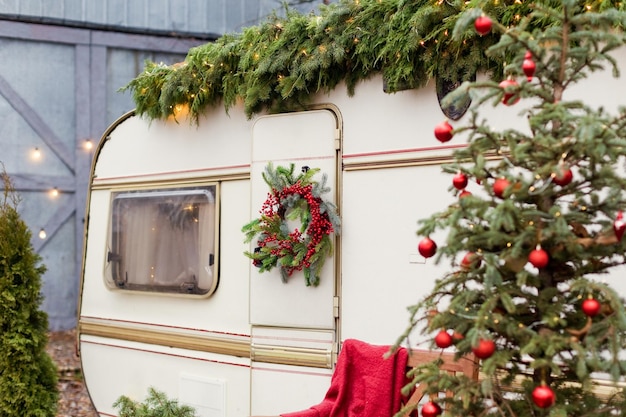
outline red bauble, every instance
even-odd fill
[[[469,196],[473,195],[472,194],[472,193],[466,190],[464,190],[460,193],[459,194],[459,198],[463,198]]]
[[[507,188],[510,184],[508,180],[504,178],[498,178],[500,179],[496,179],[493,185],[493,191],[496,196],[500,198],[503,198],[504,193]]]
[[[463,340],[465,337],[463,334],[457,331],[454,331],[452,335],[452,338],[455,344]]]
[[[601,309],[601,305],[600,302],[595,299],[591,298],[589,298],[584,300],[581,307],[583,312],[589,317],[593,317],[600,313]]]
[[[434,340],[437,347],[444,349],[450,347],[453,343],[453,339],[451,335],[445,330],[441,330],[435,337]]]
[[[472,351],[477,358],[482,359],[486,359],[492,356],[496,349],[495,341],[487,339],[480,339],[477,345],[472,347]]]
[[[475,268],[479,266],[481,261],[480,256],[473,252],[468,252],[462,259],[460,264],[462,268],[467,269],[471,269]]]
[[[447,120],[435,126],[434,133],[435,137],[441,142],[443,143],[447,142],[451,140],[453,136],[453,127],[449,124]]]
[[[524,73],[527,77],[527,79],[530,83],[534,75],[536,69],[536,65],[532,58],[532,54],[528,52],[527,52],[524,60],[522,65],[522,69]]]
[[[512,100],[513,97],[516,96],[516,91],[513,91],[510,90],[514,88],[516,90],[519,85],[515,80],[511,79],[506,79],[499,83],[499,87],[506,91],[503,96],[502,103],[506,105],[511,105],[516,104],[520,99],[519,95]]]
[[[428,258],[434,256],[436,252],[437,248],[437,246],[435,242],[431,239],[427,237],[426,237],[419,242],[418,246],[418,250],[421,255],[426,258]]]
[[[532,393],[532,397],[533,401],[538,407],[543,408],[547,408],[553,405],[556,399],[556,395],[552,389],[546,385],[540,385],[535,388]]]
[[[468,183],[468,179],[466,175],[462,173],[459,173],[454,176],[452,181],[454,187],[460,190],[464,189],[467,185]]]
[[[573,176],[572,170],[566,167],[561,167],[557,172],[553,174],[552,179],[554,183],[560,186],[565,186],[571,183]]]
[[[491,31],[492,25],[492,21],[488,16],[482,15],[481,14],[474,22],[475,30],[476,30],[478,34],[482,36],[487,34]]]
[[[530,252],[528,257],[528,261],[537,268],[543,268],[547,266],[549,261],[549,257],[548,253],[544,250],[539,247]]]
[[[620,241],[621,241],[625,231],[626,231],[626,223],[623,218],[623,214],[620,210],[617,214],[616,219],[614,222],[613,227],[616,236],[619,242]]]
[[[422,408],[421,413],[423,417],[435,417],[439,416],[442,412],[442,411],[441,407],[436,403],[431,401],[426,403],[422,406]]]

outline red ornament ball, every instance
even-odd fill
[[[540,385],[535,388],[532,393],[532,397],[533,401],[538,407],[543,408],[547,408],[551,406],[555,403],[556,397],[555,393],[551,388],[546,385]]]
[[[530,252],[528,257],[528,261],[537,268],[543,268],[547,266],[549,261],[549,257],[548,253],[544,250],[539,247]]]
[[[429,258],[435,255],[437,248],[437,246],[435,242],[431,239],[430,238],[426,237],[419,242],[418,246],[418,250],[421,255],[426,258]]]
[[[477,345],[472,347],[472,351],[477,358],[482,359],[486,359],[492,356],[496,349],[495,341],[488,339],[480,339]]]
[[[434,340],[437,347],[444,349],[450,347],[453,343],[453,339],[451,335],[445,330],[441,330],[435,337]]]
[[[435,417],[439,416],[442,412],[442,410],[440,406],[436,403],[431,401],[429,401],[422,406],[422,410],[421,411],[422,417]]]
[[[595,299],[591,298],[589,298],[584,300],[581,307],[583,312],[589,317],[593,317],[599,314],[601,310],[601,306],[600,302]]]
[[[452,335],[453,342],[457,343],[458,342],[462,341],[465,337],[463,334],[457,331],[454,331]]]
[[[466,190],[464,190],[459,193],[459,198],[463,198],[469,196],[473,195],[472,194],[472,193]]]
[[[468,179],[466,175],[462,173],[459,173],[454,176],[452,181],[455,188],[459,190],[463,190],[467,185],[468,183]]]
[[[453,128],[447,120],[435,126],[434,133],[436,139],[443,143],[447,142],[451,140],[453,136]]]
[[[460,264],[463,269],[471,269],[476,268],[480,265],[481,261],[480,256],[473,252],[469,252],[467,253],[466,253],[462,260]]]
[[[507,188],[508,188],[510,184],[508,180],[504,178],[498,178],[500,179],[496,179],[493,185],[493,191],[496,196],[500,198],[503,198],[504,193]]]
[[[502,103],[506,105],[513,105],[517,103],[520,99],[519,95],[513,99],[512,99],[516,94],[517,87],[519,87],[519,85],[515,80],[511,79],[506,79],[499,83],[499,87],[505,90],[503,98]]]
[[[552,175],[552,181],[556,184],[560,186],[565,186],[571,183],[573,176],[572,170],[566,167],[563,167],[562,169]]]
[[[474,22],[474,27],[478,34],[482,36],[487,34],[491,31],[492,27],[492,21],[489,17],[485,15],[480,15]]]
[[[522,69],[524,73],[527,77],[528,82],[532,81],[536,68],[536,65],[532,58],[532,54],[529,58],[528,56],[528,51],[522,65]]]

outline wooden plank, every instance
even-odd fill
[[[71,21],[80,21],[84,20],[83,0],[64,0],[64,19]]]
[[[65,13],[65,7],[64,0],[46,0],[41,2],[41,15],[47,17],[64,19],[66,18]],[[22,2],[25,3],[30,3],[28,2]]]
[[[189,31],[193,32],[204,33],[211,33],[209,32],[218,33],[214,29],[212,32],[209,28],[207,19],[206,19],[208,8],[206,0],[189,0],[187,10],[188,18],[188,27]]]
[[[103,46],[93,46],[91,49],[91,58],[90,69],[91,85],[89,91],[91,99],[91,105],[89,109],[90,113],[90,127],[89,131],[94,133],[99,132],[100,134],[105,131],[108,124],[107,119],[106,105],[107,93],[107,48]]]
[[[74,167],[73,156],[63,142],[28,103],[14,90],[10,84],[4,77],[0,76],[0,93],[9,103],[24,119],[28,124],[50,148],[55,154],[65,165],[71,172],[74,172]]]
[[[123,26],[128,26],[128,8],[126,0],[108,0],[106,3],[106,25]],[[129,3],[135,3],[134,1]]]
[[[151,36],[114,32],[93,31],[92,38],[93,45],[98,46],[116,47],[117,48],[141,50],[148,50],[158,52],[186,53],[192,47],[206,43],[206,40],[186,39]]]
[[[22,39],[35,41],[70,44],[90,44],[90,31],[85,29],[80,29],[57,26],[25,23],[9,20],[0,19],[0,37],[12,39]]]
[[[149,0],[137,0],[133,1],[127,2],[126,6],[126,13],[127,19],[126,24],[130,27],[134,27],[138,28],[142,27],[146,27],[148,23],[147,15],[147,11],[149,7]]]
[[[11,180],[16,191],[30,191],[48,192],[56,187],[59,192],[68,192],[72,193],[76,191],[75,176],[63,176],[41,175],[18,173],[10,173]]]
[[[226,29],[225,8],[225,3],[221,0],[207,0],[207,6],[206,10],[207,14],[206,16],[207,28],[208,32],[224,33],[228,30]]]

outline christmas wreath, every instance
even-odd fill
[[[244,226],[242,230],[246,236],[246,242],[251,242],[256,236],[257,245],[253,252],[244,252],[253,261],[253,265],[259,268],[261,272],[268,271],[275,267],[280,267],[281,277],[284,283],[296,271],[303,271],[307,286],[318,286],[320,279],[319,275],[326,258],[332,253],[333,244],[330,235],[339,232],[340,223],[335,205],[322,199],[321,195],[331,190],[326,185],[327,176],[323,174],[321,182],[316,182],[311,178],[320,170],[303,167],[300,175],[294,176],[294,163],[288,168],[279,166],[275,168],[269,163],[262,176],[271,189],[260,211],[261,216]],[[293,228],[293,224],[299,221],[301,226]]]

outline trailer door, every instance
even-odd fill
[[[337,339],[338,302],[336,268],[338,247],[334,244],[335,255],[325,261],[318,287],[306,287],[303,272],[296,272],[283,284],[278,267],[262,273],[255,267],[250,267],[250,319],[252,326],[252,414],[276,414],[307,407],[322,399],[330,380]],[[320,172],[313,178],[318,181],[324,173],[331,191],[322,196],[337,205],[339,183],[337,164],[341,136],[337,114],[327,109],[302,112],[265,116],[255,121],[252,134],[251,199],[251,218],[257,218],[270,190],[262,175],[269,162],[276,166],[288,167],[293,163],[297,172],[303,167],[319,168]],[[281,401],[276,401],[276,392],[281,392]],[[250,251],[257,245],[253,240]]]

